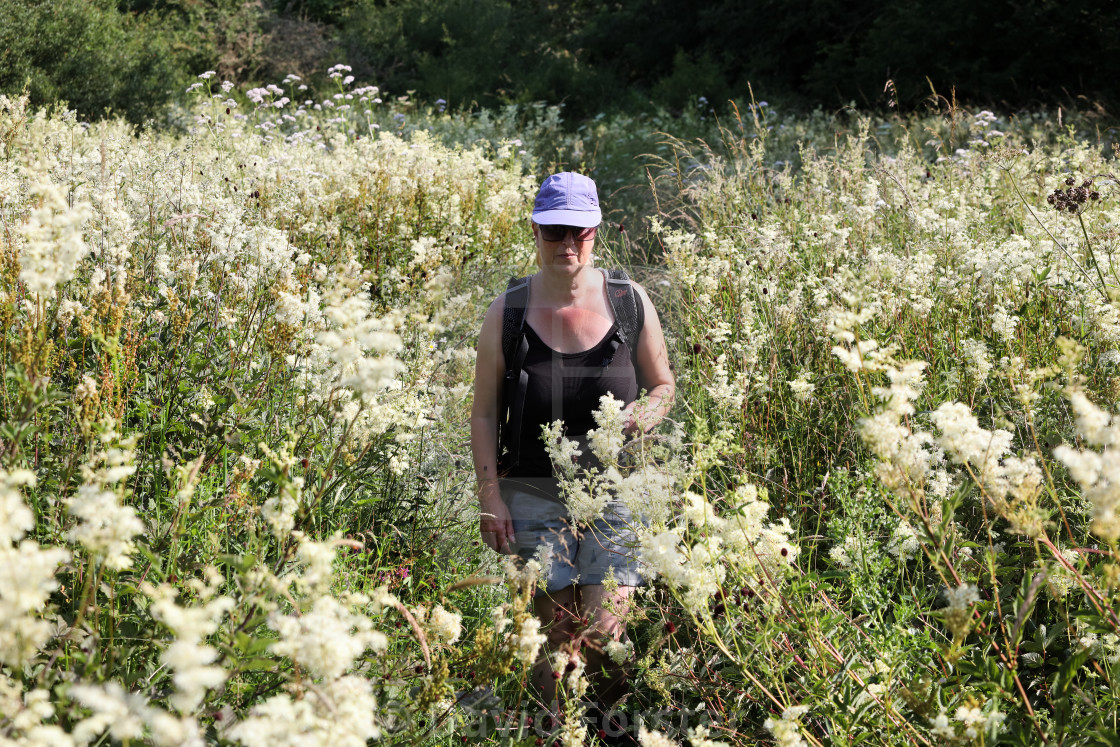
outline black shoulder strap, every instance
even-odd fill
[[[520,437],[525,396],[528,384],[528,374],[522,369],[529,347],[523,331],[529,297],[529,277],[521,278],[511,278],[507,285],[502,330],[502,347],[506,370],[503,383],[501,410],[499,414],[498,452],[499,472],[507,472],[518,464]]]
[[[527,310],[529,291],[529,277],[521,278],[511,277],[507,285],[503,317],[502,336],[502,348],[506,363],[508,371],[515,356]]]
[[[622,342],[628,345],[632,359],[636,364],[638,341],[644,322],[644,307],[625,271],[621,269],[606,270],[607,295],[619,327],[619,336]]]

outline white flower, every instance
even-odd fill
[[[673,531],[667,531],[657,534],[648,534],[642,538],[639,554],[642,562],[641,570],[643,574],[649,578],[663,576],[672,583],[679,583],[683,581],[683,565],[686,559],[679,549],[682,540],[681,535]]]
[[[808,706],[792,706],[784,710],[780,719],[768,718],[764,723],[764,727],[773,735],[776,742],[780,747],[809,747],[801,735],[801,728],[798,721],[808,710]]]
[[[526,616],[523,621],[517,633],[511,636],[510,643],[515,658],[524,664],[530,666],[535,663],[539,650],[547,641],[547,635],[540,632],[540,620],[534,616]],[[495,627],[500,631],[498,624],[499,620],[495,617]]]
[[[803,371],[797,378],[786,382],[797,401],[802,402],[807,402],[811,397],[816,388],[814,384],[810,381],[811,373],[807,371]]]
[[[605,651],[610,658],[617,664],[622,664],[632,656],[634,648],[631,641],[621,641],[611,640],[606,644]]]
[[[972,414],[967,405],[957,402],[950,402],[942,404],[931,416],[934,423],[943,433],[939,441],[954,461],[961,464],[968,463],[977,468],[982,474],[990,470],[1010,448],[1012,435],[1004,430],[988,431],[980,427],[976,418]]]
[[[15,549],[6,543],[0,545],[0,606],[0,663],[15,666],[21,665],[33,658],[52,635],[53,626],[38,615],[44,610],[49,596],[59,586],[54,577],[55,569],[69,558],[69,553],[60,548],[41,548],[32,540],[23,540]]]
[[[27,470],[17,470],[9,473],[0,468],[0,577],[0,664],[19,666],[31,660],[52,635],[53,626],[39,616],[46,606],[49,595],[59,587],[53,576],[57,567],[69,558],[69,553],[60,548],[41,548],[32,540],[24,540],[12,548],[12,543],[20,540],[33,527],[33,516],[23,501],[19,488],[35,484],[35,476]]]
[[[119,493],[123,494],[123,487],[110,488],[135,472],[134,451],[135,438],[129,438],[96,454],[83,468],[84,483],[73,497],[67,500],[69,513],[80,520],[68,533],[69,541],[80,545],[92,554],[102,557],[108,567],[118,570],[130,567],[132,562],[131,555],[135,546],[133,538],[145,529],[132,506],[121,505]],[[107,443],[118,439],[117,434],[109,432],[101,437]]]
[[[69,689],[70,696],[92,711],[93,715],[76,725],[73,731],[74,737],[81,743],[85,743],[108,728],[115,739],[121,741],[139,739],[143,733],[143,721],[141,715],[146,708],[145,699],[140,695],[126,693],[118,683],[110,682],[99,686],[77,685]]]
[[[688,735],[691,747],[729,747],[728,743],[709,739],[710,731],[707,727],[700,725],[690,729]]]
[[[75,387],[74,396],[79,403],[93,398],[98,392],[98,385],[96,380],[88,374],[84,374],[80,383]]]
[[[954,727],[951,724],[948,717],[945,713],[940,713],[931,720],[932,733],[936,736],[950,740],[956,736]]]
[[[542,425],[542,438],[554,467],[559,474],[571,480],[575,477],[576,458],[583,454],[575,441],[567,438],[563,434],[563,422],[558,420],[549,425]]]
[[[1120,537],[1120,430],[1113,416],[1098,408],[1081,393],[1076,390],[1069,395],[1077,418],[1078,429],[1089,445],[1097,445],[1099,450],[1078,450],[1064,444],[1054,449],[1054,457],[1064,464],[1092,506],[1092,532],[1107,540],[1114,541]]]
[[[302,489],[305,479],[301,476],[297,476],[283,483],[280,487],[280,494],[267,499],[261,509],[261,515],[269,525],[274,535],[279,539],[287,537],[292,531],[295,521],[295,513],[302,499]]]
[[[954,716],[955,720],[960,721],[964,727],[964,735],[969,739],[976,739],[981,733],[987,729],[989,724],[998,728],[1005,715],[994,709],[991,716],[986,716],[979,707],[958,706]]]
[[[365,616],[352,613],[335,598],[326,595],[315,600],[311,610],[299,616],[273,614],[268,625],[278,632],[278,641],[270,647],[276,655],[287,656],[305,668],[315,677],[329,679],[340,677],[353,665],[355,659],[368,649],[383,650],[389,645],[385,635],[374,630],[371,621]]]
[[[988,348],[982,341],[967,339],[961,342],[961,349],[968,362],[969,369],[977,383],[981,383],[985,381],[992,368],[992,364],[988,357]]]
[[[35,474],[28,470],[19,469],[9,472],[0,468],[0,548],[6,548],[12,543],[24,537],[34,526],[34,516],[24,501],[20,488],[26,486],[35,486],[37,480]]]
[[[219,655],[215,648],[203,644],[202,640],[216,632],[222,619],[235,605],[233,598],[215,595],[223,581],[216,569],[210,567],[207,571],[209,583],[194,583],[204,603],[185,607],[174,602],[178,592],[167,584],[147,592],[152,599],[151,611],[153,617],[175,632],[176,638],[165,650],[162,659],[163,663],[174,672],[172,680],[177,690],[169,700],[181,713],[188,714],[194,711],[202,701],[207,690],[219,687],[225,682],[226,672],[219,666],[212,665]]]
[[[1093,446],[1120,446],[1120,428],[1113,426],[1113,418],[1109,413],[1093,404],[1081,390],[1074,390],[1069,395],[1070,403],[1076,416],[1076,424],[1078,432],[1082,435],[1087,443]]]
[[[847,534],[842,544],[834,546],[829,552],[829,557],[840,567],[846,569],[854,568],[863,569],[872,564],[878,558],[878,552],[874,543],[856,534]]]
[[[28,221],[19,228],[24,241],[20,251],[20,279],[31,293],[46,298],[52,298],[56,288],[70,279],[81,261],[88,253],[89,249],[82,236],[82,226],[93,213],[88,203],[76,201],[72,208],[60,186],[44,181],[32,187],[32,193],[40,202],[39,207],[33,208]]]
[[[249,716],[238,723],[227,733],[231,739],[249,747],[361,747],[380,736],[380,730],[376,724],[377,706],[368,679],[357,676],[345,676],[307,690],[303,698],[295,699],[286,694],[275,695],[252,709]]]
[[[962,583],[958,587],[946,589],[944,593],[950,608],[959,609],[967,609],[970,605],[979,601],[978,589],[974,584]]]
[[[893,533],[888,551],[894,557],[904,559],[915,557],[921,549],[921,545],[912,526],[905,520],[901,520]]]
[[[972,617],[971,605],[979,601],[978,590],[976,586],[968,583],[962,583],[958,587],[946,589],[944,593],[949,605],[944,611],[946,624],[955,637],[963,637],[968,631]]]
[[[677,744],[661,733],[656,731],[651,731],[642,725],[639,732],[639,742],[642,747],[679,747]]]
[[[997,307],[992,315],[992,328],[1000,337],[1006,343],[1010,343],[1014,340],[1016,327],[1019,321],[1019,317],[1012,314],[1007,313],[1005,309],[1001,307]]]
[[[64,299],[59,303],[58,318],[59,325],[64,332],[76,317],[80,316],[85,309],[83,305],[79,302],[71,299]]]
[[[447,611],[442,605],[437,605],[431,612],[427,620],[429,632],[434,634],[437,639],[445,644],[455,643],[460,637],[462,630],[462,617],[459,613]]]
[[[302,572],[296,579],[296,584],[300,591],[311,596],[320,596],[328,593],[333,579],[333,564],[336,553],[334,541],[316,542],[301,536],[297,558],[302,568]]]
[[[617,462],[618,453],[624,444],[623,428],[625,424],[622,412],[624,403],[608,393],[600,397],[600,407],[593,412],[594,420],[599,427],[591,430],[587,434],[590,447],[595,455],[605,464],[613,464]]]

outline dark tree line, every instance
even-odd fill
[[[410,90],[430,100],[445,98],[451,106],[526,101],[564,102],[571,120],[616,107],[681,109],[704,97],[712,103],[746,98],[749,84],[757,96],[798,106],[886,106],[889,100],[910,108],[936,91],[966,102],[1014,109],[1053,103],[1111,106],[1119,94],[1120,58],[1114,51],[1120,35],[1120,2],[1096,0],[635,0],[553,2],[549,0],[57,0],[0,0],[0,91],[19,90],[29,78],[39,102],[64,97],[89,116],[111,107],[140,119],[177,94],[191,75],[208,68],[243,81],[271,81],[293,71],[312,79],[336,61],[351,64],[357,77],[399,94]]]

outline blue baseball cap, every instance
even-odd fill
[[[535,200],[532,218],[537,225],[565,225],[585,228],[596,227],[601,223],[602,217],[594,181],[586,176],[571,172],[562,172],[550,176],[543,182]]]

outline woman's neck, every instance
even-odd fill
[[[592,266],[584,265],[580,271],[571,275],[564,275],[542,271],[537,274],[540,280],[540,291],[545,301],[552,305],[561,306],[574,305],[586,298],[589,294],[594,293],[597,287],[598,274]]]

